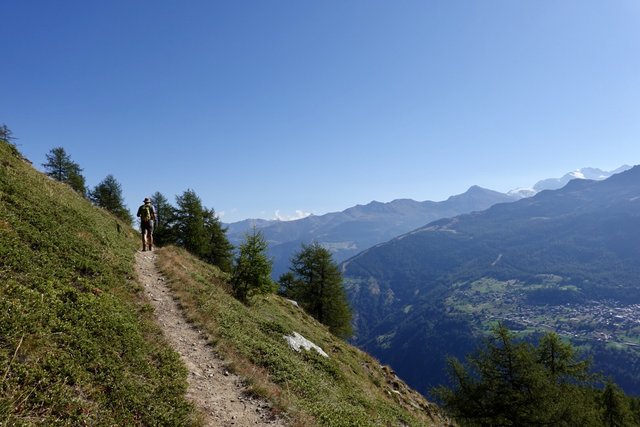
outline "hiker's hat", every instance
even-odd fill
[[[144,203],[151,203],[151,200],[149,198],[145,198],[144,201]]]

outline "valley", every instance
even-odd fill
[[[543,332],[552,331],[569,340],[593,361],[594,370],[612,378],[628,393],[640,395],[640,290],[638,286],[640,250],[640,167],[635,167],[601,181],[573,180],[560,190],[547,190],[512,203],[497,204],[484,211],[437,221],[361,253],[343,264],[346,285],[357,314],[357,343],[385,363],[391,364],[416,388],[424,392],[448,380],[443,374],[447,354],[460,358],[477,346],[497,322],[503,322],[507,328],[534,342]],[[440,348],[440,356],[433,356],[432,348]]]
[[[484,278],[468,283],[458,283],[454,285],[451,294],[445,301],[446,309],[449,314],[470,317],[479,332],[486,332],[498,321],[502,321],[512,330],[524,335],[539,333],[546,330],[555,332],[564,337],[577,341],[595,341],[604,343],[610,346],[640,350],[640,304],[627,304],[612,300],[569,301],[577,298],[578,291],[570,286],[562,287],[555,287],[551,284],[560,280],[557,276],[552,276],[536,284],[526,284],[517,280],[501,281],[489,278]],[[532,295],[539,292],[563,294],[565,301],[554,304],[536,304],[531,301]]]

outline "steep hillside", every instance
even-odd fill
[[[501,319],[524,333],[533,334],[538,331],[552,329],[573,340],[594,355],[597,366],[632,393],[640,392],[639,340],[636,314],[640,296],[640,167],[636,167],[603,181],[573,180],[561,190],[544,191],[533,197],[513,203],[496,205],[486,211],[440,220],[364,252],[345,263],[344,269],[352,301],[358,314],[358,344],[393,366],[413,385],[423,391],[433,384],[434,377],[419,377],[418,372],[441,372],[444,360],[435,360],[430,349],[434,347],[461,356],[473,342],[472,337],[481,335],[491,323]]]
[[[194,407],[185,400],[188,372],[177,353],[167,345],[133,271],[134,255],[138,245],[137,232],[77,195],[72,189],[34,170],[10,144],[0,143],[0,366],[0,425],[182,426],[202,424]],[[224,273],[176,248],[158,250],[159,265],[189,318],[235,371],[250,383],[253,394],[272,400],[274,406],[292,426],[410,426],[449,425],[439,409],[403,383],[392,370],[330,334],[328,330],[290,302],[274,295],[257,299],[249,308],[229,295]],[[284,338],[297,332],[321,346],[329,357],[325,358],[314,350],[294,351]],[[210,366],[190,367],[195,372],[205,372]]]
[[[192,407],[185,401],[186,373],[175,352],[166,346],[134,279],[132,265],[138,239],[131,228],[77,195],[70,187],[52,180],[32,168],[11,145],[0,141],[0,376],[0,423],[6,425],[192,425]]]
[[[271,400],[275,408],[288,413],[293,425],[304,426],[440,426],[449,424],[437,407],[409,388],[388,367],[384,367],[368,355],[330,334],[327,328],[305,313],[292,302],[275,295],[257,297],[251,306],[246,306],[230,296],[224,273],[176,248],[170,247],[157,250],[160,270],[171,280],[169,284],[192,323],[204,332],[215,347],[229,362],[232,369],[251,383],[253,392]],[[314,349],[298,351],[292,349],[284,337],[299,334],[321,348],[329,357],[324,357]]]
[[[504,194],[474,186],[466,192],[449,198],[440,202],[427,201],[419,202],[408,199],[399,199],[388,203],[372,202],[366,205],[358,205],[340,212],[334,212],[319,216],[313,216],[293,221],[263,221],[253,222],[249,220],[229,225],[229,239],[236,245],[253,225],[262,230],[269,244],[269,254],[274,260],[274,277],[288,270],[291,257],[295,252],[300,250],[301,243],[307,244],[316,241],[332,251],[334,260],[340,262],[372,246],[424,225],[434,220],[470,212],[483,210],[497,203],[508,202],[516,199]]]

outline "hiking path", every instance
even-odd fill
[[[164,278],[155,265],[156,255],[153,251],[136,252],[136,271],[139,283],[143,285],[145,293],[154,308],[156,319],[166,338],[175,351],[179,353],[189,372],[187,397],[200,411],[205,426],[216,427],[234,426],[238,427],[261,426],[282,427],[286,425],[283,420],[272,416],[270,403],[252,397],[242,379],[227,370],[225,362],[218,357],[203,334],[193,325],[188,323]]]

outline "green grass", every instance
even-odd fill
[[[376,360],[332,335],[325,327],[288,301],[275,295],[255,297],[250,306],[245,306],[230,296],[224,274],[215,268],[196,259],[180,249],[169,247],[158,251],[160,270],[170,279],[170,285],[178,297],[190,320],[206,331],[212,344],[222,354],[235,371],[249,380],[255,393],[272,401],[277,411],[286,412],[293,425],[306,426],[414,426],[443,425],[437,407],[428,403],[416,392],[408,388],[387,368],[383,368]],[[325,359],[313,350],[297,353],[289,347],[283,336],[296,331],[321,347],[330,357]]]
[[[137,235],[133,229],[80,197],[68,186],[51,180],[28,165],[12,146],[0,141],[0,379],[0,425],[194,425],[193,409],[185,400],[186,372],[177,355],[165,343],[133,277],[133,257],[137,243]]]

